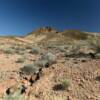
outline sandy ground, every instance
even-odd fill
[[[74,60],[70,59],[69,60],[65,60],[61,62],[61,61],[56,64],[52,65],[50,68],[46,68],[43,70],[43,74],[40,79],[35,83],[33,85],[30,90],[28,99],[31,100],[100,100],[100,79],[99,81],[97,77],[100,77],[100,60],[91,60],[84,62],[82,62],[74,63],[78,60]],[[18,57],[18,55],[10,55],[0,54],[0,71],[2,76],[1,80],[2,80],[0,84],[0,93],[3,94],[6,90],[9,87],[18,84],[19,81],[18,80],[19,76],[13,71],[17,71],[23,64],[17,63],[15,62]],[[65,91],[60,90],[60,91],[53,90],[53,87],[59,83],[61,82],[59,81],[63,79],[68,79],[71,81],[71,85],[69,88],[69,90],[63,90]]]
[[[40,79],[35,82],[32,86],[28,87],[27,93],[28,97],[28,100],[100,100],[100,59],[88,59],[84,62],[81,61],[81,58],[70,58],[59,57],[57,60],[56,64],[51,65],[49,68],[44,68],[41,76]],[[21,55],[16,53],[12,54],[5,54],[1,48],[0,55],[0,94],[1,96],[5,94],[5,92],[8,88],[12,86],[16,86],[23,83],[22,81],[24,81],[24,85],[25,84],[28,84],[28,82],[25,80],[21,80],[18,72],[20,68],[27,64],[33,63],[39,59],[40,55],[38,55],[30,54],[27,49],[27,52],[23,55]],[[63,80],[66,79],[70,80],[70,85],[68,89],[62,90],[55,90],[54,88],[57,84],[61,83],[62,79]],[[16,63],[17,59],[21,57],[25,57],[26,60],[22,63]],[[9,44],[13,43],[14,43],[13,41],[8,43],[8,39],[5,44],[2,48]],[[27,42],[26,39],[25,42]],[[11,45],[7,46],[10,47],[10,46]],[[24,40],[19,40],[22,41]],[[46,51],[48,50],[43,50]],[[6,44],[7,42],[8,44]],[[2,98],[1,100],[3,100]],[[26,83],[25,82],[26,81]]]

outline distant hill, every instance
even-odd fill
[[[44,27],[37,29],[36,30],[31,32],[32,33],[28,33],[26,36],[20,37],[12,36],[0,37],[1,39],[2,37],[4,41],[4,38],[7,39],[19,42],[32,43],[42,43],[46,44],[51,43],[64,43],[76,41],[81,40],[87,40],[89,38],[93,38],[97,37],[100,38],[100,37],[99,33],[84,32],[79,30],[66,30],[62,32],[54,28],[48,26]]]
[[[80,40],[85,40],[89,38],[87,37],[93,37],[94,39],[95,35],[95,34],[87,32],[85,32],[78,30],[66,30],[62,32],[61,32],[54,28],[50,27],[42,27],[44,28],[40,28],[34,31],[33,31],[26,36],[25,38],[26,40],[30,40],[34,42],[35,43],[47,43],[51,42],[56,43],[54,42],[59,43],[63,43],[70,42],[71,40],[71,42],[75,40],[75,41]]]

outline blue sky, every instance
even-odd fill
[[[77,29],[85,31],[96,32],[100,32],[100,0],[0,0],[0,35],[23,35],[30,32],[39,27],[46,26],[50,26],[60,29],[58,30],[71,29]]]

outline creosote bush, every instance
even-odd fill
[[[16,50],[15,52],[20,55],[24,55],[25,53],[25,51]]]
[[[96,37],[90,37],[89,36],[88,41],[90,44],[91,45],[95,48],[97,53],[100,53],[100,38]]]
[[[11,87],[6,90],[6,94],[4,94],[2,98],[4,99],[2,100],[27,100],[27,99],[24,93],[25,93],[24,89],[25,91],[25,87],[21,86],[17,88],[15,87]]]
[[[26,46],[26,49],[32,49],[33,46],[29,44],[29,45]]]
[[[32,54],[39,54],[40,52],[40,48],[38,47],[33,47],[30,52]]]
[[[19,46],[17,46],[16,45],[15,50],[24,51],[26,50],[25,47],[21,46],[23,47]]]
[[[49,67],[49,63],[48,60],[39,60],[36,64],[40,67]]]
[[[53,53],[49,52],[45,55],[41,57],[43,58],[41,59],[46,60],[50,63],[54,63],[56,61],[56,57]]]
[[[3,100],[27,100],[24,95],[9,95],[4,97],[3,96]]]
[[[41,67],[48,67],[54,63],[56,62],[56,56],[53,54],[49,52],[50,53],[46,53],[48,54],[42,56],[40,60],[38,61],[37,65],[39,65]]]
[[[100,59],[100,53],[96,53],[98,54],[95,54],[95,58]]]
[[[8,48],[4,50],[4,53],[9,54],[13,54],[14,53],[13,49],[9,48]]]
[[[25,66],[20,69],[23,74],[30,75],[35,74],[39,72],[39,67],[33,64],[25,64],[27,65],[23,65]]]
[[[66,90],[67,90],[70,85],[70,81],[66,79],[67,80],[63,80],[60,84],[56,84],[53,88],[53,90],[57,91]]]
[[[61,45],[63,46],[57,46],[57,50],[58,48],[61,52],[65,52],[65,46]]]
[[[62,84],[63,89],[68,89],[68,88],[70,85],[70,81],[66,79],[64,80],[63,80],[61,84]]]
[[[23,58],[18,58],[16,62],[17,63],[22,63],[26,60]]]

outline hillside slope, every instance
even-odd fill
[[[49,28],[42,28],[44,29],[41,28],[36,31],[34,31],[27,35],[24,39],[26,40],[30,40],[35,43],[46,43],[44,42],[49,43],[63,43],[75,41],[80,40],[86,40],[90,37],[94,38],[96,36],[93,34],[88,34],[87,32],[83,32],[78,30],[68,30],[63,32],[59,32],[59,31],[52,29],[54,28],[47,29]],[[98,35],[97,37],[99,37]]]

